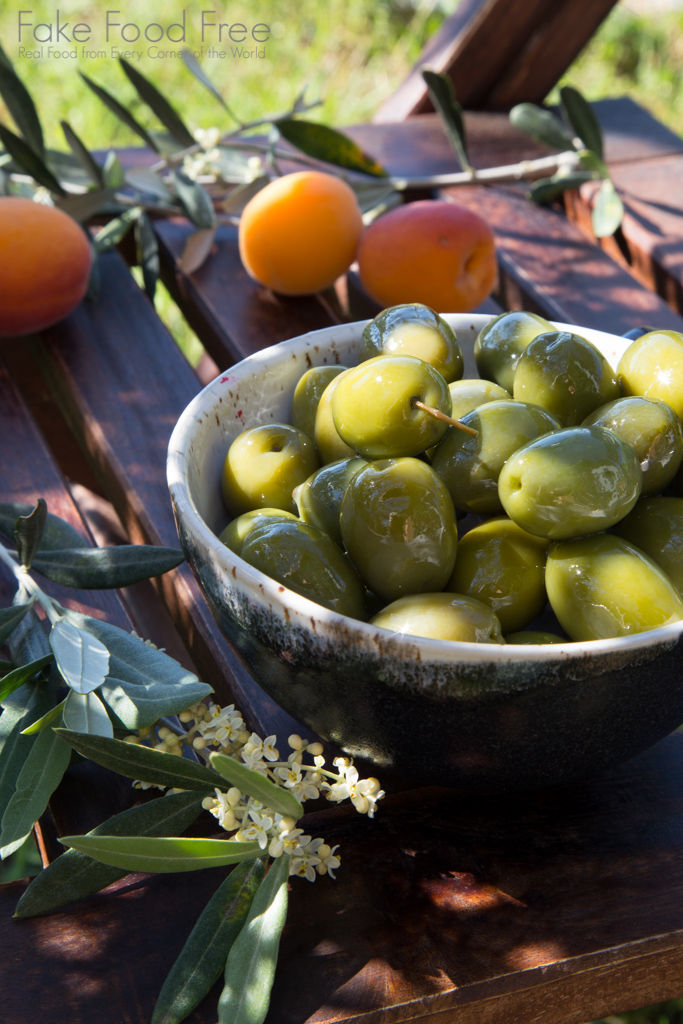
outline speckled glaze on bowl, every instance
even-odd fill
[[[288,419],[294,386],[307,367],[326,364],[355,365],[364,322],[320,330],[264,350],[231,368],[206,387],[184,411],[169,442],[168,481],[182,547],[216,620],[261,686],[285,709],[348,752],[411,775],[415,780],[484,791],[520,790],[591,776],[632,756],[661,739],[683,721],[682,622],[629,638],[539,647],[480,645],[403,636],[333,613],[293,593],[248,565],[218,541],[217,535],[229,520],[221,499],[220,478],[225,452],[236,435],[249,426]],[[585,328],[580,332],[598,346],[614,367],[629,341]],[[463,345],[470,345],[489,317],[477,315],[447,315]]]

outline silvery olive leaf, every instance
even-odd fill
[[[95,692],[81,693],[72,690],[66,699],[62,713],[64,727],[72,731],[114,738],[113,727],[105,706]]]
[[[61,618],[53,627],[50,633],[49,641],[60,672],[69,687],[81,694],[90,693],[103,683],[109,670],[109,652],[103,643],[87,631]]]

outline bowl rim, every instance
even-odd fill
[[[336,613],[286,588],[250,565],[223,544],[201,516],[189,489],[186,471],[186,453],[204,418],[206,402],[222,384],[232,387],[242,378],[250,376],[264,362],[277,358],[287,360],[291,351],[303,346],[312,348],[335,339],[352,340],[371,321],[367,319],[318,329],[275,344],[250,355],[217,376],[196,395],[181,414],[169,440],[167,460],[167,480],[176,518],[182,519],[188,531],[215,556],[217,562],[236,582],[249,584],[250,593],[258,603],[285,608],[303,623],[315,621],[324,627],[329,626],[337,639],[341,631],[352,632],[365,641],[364,646],[376,650],[377,642],[392,642],[392,657],[403,649],[407,658],[412,660],[418,647],[421,659],[436,663],[460,662],[481,663],[563,662],[631,651],[635,654],[658,645],[673,646],[683,631],[683,619],[655,629],[621,637],[596,640],[533,645],[517,644],[489,644],[442,640],[399,633]],[[456,329],[466,327],[478,331],[493,318],[491,314],[441,314]],[[624,342],[629,340],[599,330],[551,321],[557,329]]]

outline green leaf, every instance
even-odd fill
[[[284,118],[274,123],[280,135],[303,153],[327,163],[347,169],[361,172],[377,177],[386,177],[387,173],[384,168],[346,135],[323,124],[292,118]]]
[[[5,701],[7,697],[22,685],[31,679],[43,668],[53,660],[53,654],[48,654],[29,663],[18,667],[3,677],[0,683],[0,703]]]
[[[119,62],[129,80],[142,100],[155,114],[164,126],[182,147],[194,146],[195,139],[173,107],[152,83],[122,57],[119,57]]]
[[[103,683],[109,668],[109,653],[105,645],[89,632],[62,618],[54,624],[50,633],[49,641],[60,672],[68,686],[77,692],[83,694],[89,693]]]
[[[105,865],[72,848],[64,852],[35,878],[20,899],[14,917],[27,918],[52,911],[75,900],[94,894],[127,874],[126,870]],[[87,836],[161,836],[181,833],[192,824],[201,811],[201,797],[194,793],[178,793],[158,798],[118,814],[96,827]]]
[[[155,750],[148,747],[99,736],[92,736],[60,729],[59,733],[68,744],[80,754],[124,776],[153,784],[207,793],[214,791],[220,779],[215,772],[189,759]]]
[[[574,149],[573,137],[565,128],[561,121],[552,112],[532,103],[524,102],[513,107],[509,114],[510,122],[517,128],[533,139],[559,151],[565,151]]]
[[[118,217],[112,220],[94,236],[95,249],[99,253],[110,251],[121,241],[143,210],[139,205],[125,212]]]
[[[595,172],[602,178],[609,178],[610,176],[608,167],[601,158],[594,151],[585,149],[578,152],[582,167]]]
[[[57,203],[57,207],[77,221],[83,223],[103,210],[108,208],[114,195],[114,189],[106,189],[90,190],[81,194],[68,196]]]
[[[449,76],[424,69],[421,74],[427,86],[432,103],[444,122],[447,134],[463,170],[471,169],[468,153],[467,140],[462,107],[455,97],[453,84]]]
[[[72,152],[82,168],[98,188],[105,188],[105,183],[102,169],[97,163],[87,148],[67,121],[63,120],[60,123],[67,142]]]
[[[65,728],[75,732],[85,733],[113,738],[113,727],[105,706],[96,693],[90,692],[83,694],[72,690],[68,695],[63,708],[63,723]]]
[[[41,124],[34,104],[29,92],[17,75],[9,59],[0,46],[0,93],[10,114],[23,138],[33,150],[39,158],[44,159],[44,144]]]
[[[177,196],[189,219],[199,228],[213,228],[216,223],[216,215],[211,199],[203,187],[178,170],[173,170],[172,178]]]
[[[577,171],[567,175],[555,175],[551,177],[539,179],[531,185],[528,195],[532,200],[540,204],[548,202],[560,195],[567,190],[578,188],[587,181],[595,180],[591,171]]]
[[[27,516],[18,517],[14,526],[14,534],[16,541],[18,558],[21,565],[29,569],[39,545],[45,527],[47,515],[47,506],[44,498],[39,498],[36,505]]]
[[[50,648],[46,634],[38,617],[31,607],[29,611],[11,633],[8,643],[12,659],[16,665],[22,665],[39,658],[50,653]],[[26,605],[32,606],[34,598],[21,586],[15,595],[13,601],[13,607],[19,607]]]
[[[564,113],[576,134],[582,141],[587,149],[592,150],[603,160],[604,154],[602,131],[594,110],[577,89],[570,86],[565,86],[560,89],[561,102]]]
[[[269,808],[285,816],[290,816],[297,820],[304,815],[303,807],[290,791],[277,785],[262,775],[235,759],[219,753],[212,753],[210,759],[212,766],[229,782],[243,792],[255,798]]]
[[[151,680],[138,684],[131,684],[109,676],[102,686],[100,692],[101,698],[127,729],[136,730],[153,724],[161,717],[177,714],[192,704],[199,702],[211,692],[210,687],[198,681],[180,684]]]
[[[221,204],[222,212],[230,214],[237,215],[241,214],[248,202],[269,183],[270,179],[267,175],[261,175],[253,180],[237,186]]]
[[[46,554],[40,553],[33,561],[34,570],[54,582],[81,589],[98,589],[126,587],[143,580],[158,576],[180,565],[184,560],[184,554],[180,549],[149,545],[122,545],[105,548],[85,548],[53,550]]]
[[[21,170],[30,175],[38,184],[59,195],[66,195],[65,191],[59,182],[47,166],[28,144],[20,137],[16,135],[0,123],[0,141],[5,149],[12,157]]]
[[[222,840],[187,838],[163,838],[67,836],[60,838],[60,842],[106,864],[132,871],[163,873],[199,870],[206,868],[224,866],[256,857],[261,853],[258,843],[252,843]]]
[[[147,214],[143,211],[136,220],[134,225],[138,262],[142,269],[144,289],[149,299],[153,303],[160,268],[158,250],[158,243]]]
[[[16,628],[32,606],[31,604],[16,606],[14,605],[0,610],[0,646],[4,645],[14,630]]]
[[[594,233],[597,238],[609,236],[613,234],[621,224],[624,214],[623,204],[611,180],[607,179],[603,181],[595,200],[592,212],[592,224]]]
[[[188,275],[193,273],[201,267],[210,253],[215,239],[216,228],[201,228],[192,233],[186,240],[181,258],[178,262],[178,270],[184,274]]]
[[[69,523],[59,517],[48,512],[45,527],[39,545],[40,551],[68,548],[88,548],[89,544]],[[23,503],[0,503],[0,530],[9,538],[14,537],[14,527],[17,517],[29,515],[35,506]]]
[[[151,135],[144,129],[127,109],[106,90],[79,70],[79,74],[85,83],[112,112],[145,142],[145,144],[156,152],[160,152],[158,145]],[[105,163],[105,180],[108,186],[111,182],[107,179]]]
[[[55,721],[60,718],[67,698],[61,702],[30,725],[23,729],[21,735],[30,736],[42,731],[49,726]]]
[[[147,167],[135,167],[125,172],[125,178],[127,183],[137,190],[141,192],[161,200],[166,203],[170,203],[174,200],[171,192],[159,174]]]
[[[115,151],[111,150],[107,153],[103,170],[104,181],[106,186],[114,189],[119,188],[125,185],[125,176],[124,171],[118,156]]]
[[[49,729],[42,731],[34,742],[16,781],[16,788],[3,814],[0,838],[0,858],[4,859],[16,851],[25,841],[34,825],[46,808],[50,797],[59,783],[69,763],[71,751],[69,747],[54,731]]]
[[[236,120],[220,93],[210,80],[193,54],[189,49],[184,48],[181,54],[183,62],[188,69],[207,90],[216,98],[226,111]]]
[[[97,637],[108,649],[110,656],[108,681],[115,685],[123,683],[133,684],[131,689],[125,691],[129,695],[137,690],[135,699],[143,705],[145,701],[152,699],[152,683],[166,688],[163,700],[171,697],[171,687],[181,698],[186,697],[185,707],[202,699],[211,692],[211,687],[198,681],[198,677],[163,652],[147,645],[140,639],[106,622],[68,611],[67,619]]]
[[[153,1012],[151,1024],[180,1024],[199,1004],[223,971],[228,953],[245,922],[253,899],[264,875],[264,861],[260,858],[242,863],[233,869],[204,909],[165,981]]]
[[[287,915],[289,856],[281,856],[272,863],[252,902],[246,923],[234,942],[228,956],[225,971],[225,985],[220,998],[218,1010],[219,1024],[262,1024],[267,1014],[274,977],[280,940]]]

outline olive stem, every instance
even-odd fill
[[[474,437],[478,436],[478,431],[465,424],[458,420],[454,419],[441,411],[424,403],[414,396],[411,400],[412,406],[420,409],[428,413],[434,417],[453,426]]]

